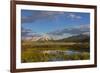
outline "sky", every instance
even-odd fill
[[[40,35],[44,34],[48,34],[54,36],[59,36],[57,35],[62,36],[62,35],[65,36],[74,35],[84,33],[89,32],[90,20],[90,13],[74,12],[66,12],[60,11],[62,12],[58,11],[47,11],[31,10],[21,10],[21,27],[25,30],[21,30],[27,35],[36,33],[34,34],[40,34]]]

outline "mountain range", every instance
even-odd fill
[[[82,34],[76,35],[75,35],[65,38],[56,40],[50,36],[46,34],[40,36],[40,35],[38,36],[34,35],[36,36],[32,35],[34,36],[25,37],[23,37],[25,38],[21,40],[34,41],[52,41],[65,42],[89,42],[90,39],[89,34],[85,33]]]
[[[89,42],[90,38],[89,35],[82,34],[78,34],[80,35],[73,36],[59,40],[57,41],[69,42]]]

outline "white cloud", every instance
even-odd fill
[[[69,13],[68,18],[75,19],[81,19],[82,17],[77,15],[73,13]]]
[[[85,25],[80,25],[75,27],[69,28],[65,28],[63,29],[50,32],[47,34],[56,35],[61,35],[61,36],[65,34],[71,35],[69,34],[73,35],[80,34],[87,32],[90,32],[90,25],[88,24],[83,24]]]

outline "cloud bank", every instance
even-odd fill
[[[82,17],[78,15],[74,12],[73,13],[71,12],[67,12],[53,11],[40,11],[34,10],[36,11],[32,10],[22,10],[21,13],[21,23],[30,23],[40,20],[55,20],[58,15],[62,15],[63,16],[66,18],[73,19],[71,20],[76,19],[81,19]],[[28,16],[28,14],[29,14],[29,15]]]
[[[70,34],[75,35],[84,33],[89,32],[90,32],[90,28],[89,25],[81,25],[76,27],[70,28],[65,28],[63,29],[50,32],[48,34],[53,35],[57,35],[60,36],[58,35]]]

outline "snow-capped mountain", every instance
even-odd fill
[[[41,36],[39,40],[38,38],[38,41],[45,41],[52,40],[52,39],[49,35],[45,34]]]
[[[26,40],[29,41],[27,40],[32,41],[45,41],[52,40],[52,39],[49,35],[45,34],[41,35],[35,34],[34,35],[23,37],[22,40]]]

